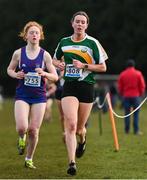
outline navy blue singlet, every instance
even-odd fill
[[[43,59],[44,51],[41,47],[39,54],[35,59],[29,59],[26,54],[26,47],[22,47],[24,48],[21,48],[21,57],[19,66],[19,70],[23,70],[25,74],[25,78],[21,80],[18,80],[18,84],[16,88],[16,94],[15,99],[18,100],[22,100],[30,104],[40,103],[45,102],[47,101],[46,94],[45,78],[40,76],[36,73],[35,68],[39,68],[39,67],[44,69],[44,63]]]

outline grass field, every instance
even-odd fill
[[[90,117],[90,120],[88,128],[87,141],[87,147],[86,151],[84,155],[81,159],[77,159],[77,163],[78,171],[76,176],[71,177],[66,174],[67,164],[67,157],[66,150],[65,146],[62,141],[60,123],[58,117],[58,113],[55,102],[53,108],[53,120],[51,123],[43,122],[40,133],[40,137],[39,141],[34,158],[34,162],[37,167],[36,171],[24,168],[24,156],[18,156],[16,148],[17,135],[15,129],[15,124],[13,112],[13,101],[7,99],[4,103],[3,111],[0,111],[0,178],[3,179],[67,179],[71,178],[80,179],[146,179],[147,177],[147,110],[146,112],[147,107],[146,103],[142,106],[140,114],[140,127],[144,134],[141,136],[137,136],[132,133],[133,131],[128,135],[125,135],[123,129],[123,119],[115,118],[119,141],[120,147],[119,153],[114,151],[114,147],[111,124],[109,118],[109,114],[107,113],[102,115],[102,127],[103,133],[101,136],[99,133],[99,116],[98,112],[93,112]],[[120,109],[114,109],[118,114],[123,115],[123,111]]]

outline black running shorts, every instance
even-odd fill
[[[62,98],[65,97],[69,96],[73,96],[77,98],[80,101],[78,102],[91,103],[94,101],[94,89],[93,84],[90,84],[86,82],[82,81],[65,81],[63,88]]]

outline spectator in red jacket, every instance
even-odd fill
[[[139,106],[140,102],[140,97],[144,94],[145,90],[145,83],[144,78],[142,74],[139,70],[135,69],[135,61],[131,59],[127,61],[127,65],[126,69],[122,72],[121,73],[118,80],[118,90],[123,99],[123,103],[125,111],[125,115],[129,114],[131,110],[132,109],[130,108],[135,109]],[[141,134],[141,132],[139,130],[139,109],[135,112],[134,113],[134,120],[133,122],[134,134]],[[129,133],[130,129],[130,116],[124,119],[125,121],[125,133]]]

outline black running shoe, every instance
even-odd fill
[[[76,163],[75,162],[71,162],[69,165],[69,167],[67,171],[67,175],[68,174],[73,176],[74,175],[76,175]]]
[[[78,146],[76,150],[76,157],[78,158],[82,157],[85,151],[86,147],[86,138],[85,141],[82,143],[78,143]]]

